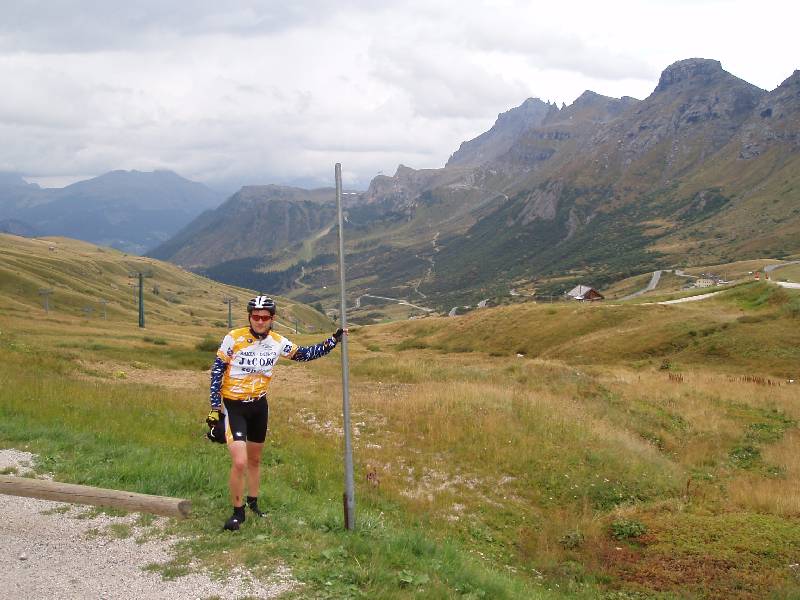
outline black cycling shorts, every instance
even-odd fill
[[[225,427],[226,439],[228,443],[235,441],[248,441],[262,444],[266,439],[269,409],[266,395],[256,400],[248,401],[234,400],[223,398],[223,402],[226,414]]]

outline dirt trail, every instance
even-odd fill
[[[205,574],[193,573],[171,580],[164,580],[159,574],[144,570],[149,565],[168,562],[171,558],[172,546],[179,540],[165,536],[162,530],[167,520],[160,518],[146,526],[139,525],[137,514],[114,518],[103,514],[89,517],[89,507],[0,494],[0,589],[4,598],[108,599],[148,599],[178,600],[215,597],[224,598],[277,598],[298,585],[288,568],[282,567],[260,580],[243,569],[232,572],[226,581],[216,581]],[[0,471],[16,468],[16,476],[32,475],[30,468],[36,457],[26,452],[7,449],[0,451]],[[130,532],[123,536],[118,532]]]

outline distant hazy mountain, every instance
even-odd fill
[[[393,176],[376,176],[366,193],[347,197],[348,278],[354,293],[371,293],[444,307],[508,293],[508,289],[523,285],[551,293],[579,282],[597,286],[614,279],[660,267],[800,253],[800,72],[769,93],[725,71],[718,61],[695,58],[677,62],[664,70],[654,91],[645,100],[608,98],[587,90],[572,105],[560,108],[533,98],[499,116],[491,130],[461,145],[444,168],[415,170],[401,165]],[[201,265],[217,278],[267,271],[283,293],[293,292],[308,302],[332,297],[337,278],[329,258],[337,249],[330,210],[321,208],[316,221],[303,208],[302,193],[296,192],[279,211],[251,208],[246,230],[237,211],[216,213],[213,226],[190,225],[191,234],[168,242],[171,256],[186,265],[202,254]],[[262,240],[255,234],[298,242],[288,247]],[[236,231],[248,232],[246,239],[230,243]],[[269,207],[269,197],[253,200]]]
[[[16,173],[4,172],[0,172],[0,190],[6,188],[39,188],[38,185],[26,182],[22,176]]]
[[[306,190],[284,186],[268,185],[264,186],[246,186],[214,210],[204,213],[178,233],[172,239],[149,252],[150,256],[171,261],[189,268],[202,269],[233,259],[269,256],[287,251],[329,226],[335,215],[335,189]]]
[[[26,182],[21,175],[14,173],[0,172],[0,218],[7,218],[17,214],[18,210],[35,205],[42,202],[46,202],[48,197],[48,192],[37,185]]]
[[[111,246],[133,253],[141,253],[167,239],[205,210],[217,206],[223,199],[221,195],[201,184],[190,181],[170,171],[141,172],[135,171],[115,171],[59,189],[43,189],[36,185],[28,184],[16,174],[0,174],[0,218],[16,219],[29,224],[42,235],[59,235]]]
[[[5,233],[25,237],[32,237],[40,235],[35,229],[26,223],[12,219],[8,219],[0,221],[0,233]]]

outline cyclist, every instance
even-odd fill
[[[212,440],[227,444],[232,460],[229,482],[233,513],[224,524],[224,530],[236,531],[245,520],[244,493],[246,475],[248,494],[245,502],[256,516],[266,516],[258,507],[260,463],[267,431],[269,411],[267,393],[274,366],[280,356],[299,361],[310,361],[328,354],[337,344],[345,331],[338,329],[332,336],[320,343],[308,346],[298,346],[272,330],[277,304],[269,297],[260,295],[250,300],[247,306],[249,326],[232,330],[225,337],[217,353],[211,372],[210,395],[211,410],[206,420],[210,428],[207,436]]]

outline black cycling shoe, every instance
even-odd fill
[[[253,513],[259,517],[266,517],[268,514],[260,510],[258,504],[257,497],[252,496],[248,496],[246,502],[247,505]]]
[[[253,503],[248,505],[250,509],[256,516],[261,517],[268,517],[267,513],[260,510],[257,504]]]
[[[245,520],[244,506],[240,507],[235,507],[232,515],[225,523],[222,530],[233,531],[238,531],[240,528],[240,526]]]

